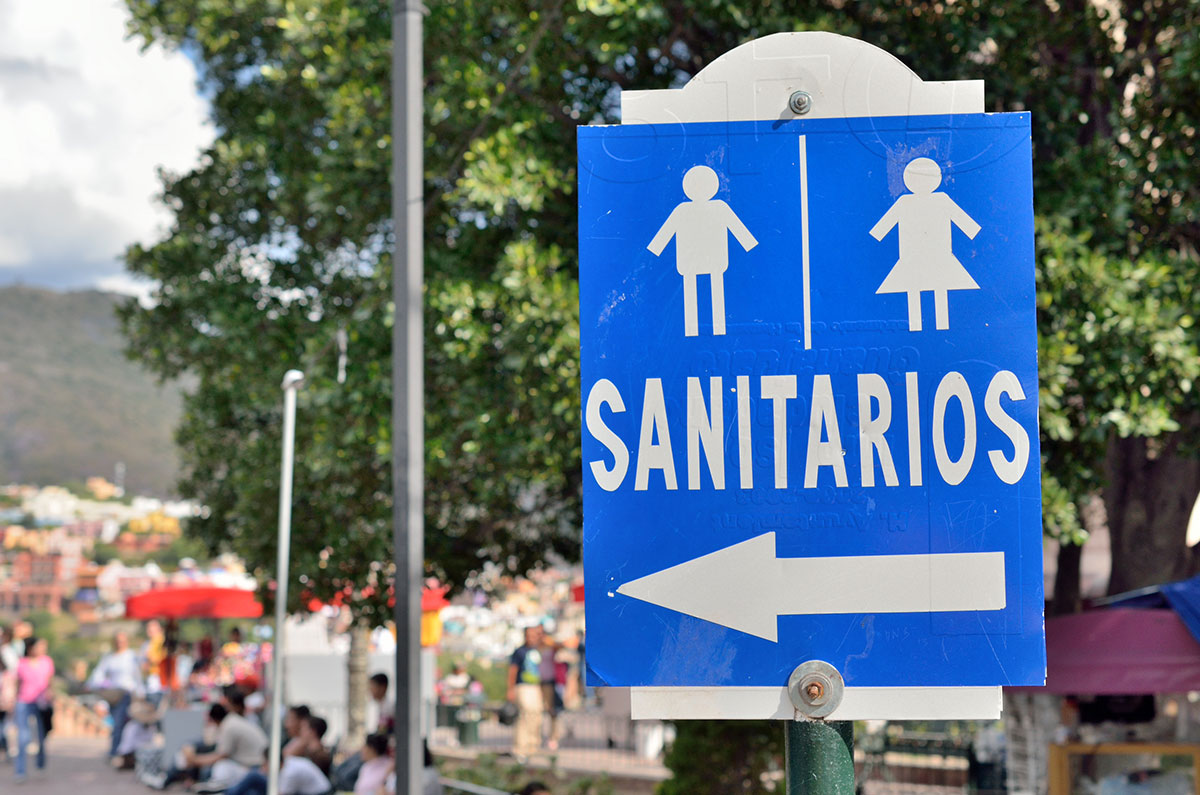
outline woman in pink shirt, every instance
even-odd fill
[[[45,768],[45,747],[46,727],[42,718],[42,710],[51,704],[50,684],[55,672],[53,661],[47,654],[47,644],[45,640],[31,637],[26,642],[26,656],[19,660],[17,668],[17,679],[18,685],[16,715],[18,730],[18,751],[15,767],[16,778],[19,783],[26,778],[27,748],[30,738],[30,719],[36,721],[38,742],[36,766],[39,771]]]
[[[359,770],[354,789],[355,795],[377,795],[385,783],[394,766],[389,754],[389,743],[387,735],[375,733],[368,736],[361,755],[364,762]]]

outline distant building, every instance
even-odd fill
[[[162,511],[163,507],[163,502],[156,498],[140,496],[135,496],[131,501],[131,508],[139,515],[143,516]]]
[[[161,569],[154,562],[138,567],[129,567],[119,561],[114,560],[104,567],[97,576],[96,585],[101,601],[107,604],[123,603],[129,596],[149,590],[167,581]]]
[[[40,522],[50,522],[65,523],[77,516],[80,499],[66,489],[56,486],[51,486],[40,489],[35,493],[24,498],[22,506],[23,510]]]
[[[131,506],[120,502],[82,499],[63,488],[56,486],[47,486],[23,497],[22,510],[33,517],[40,526],[66,524],[81,521],[87,522],[113,520],[123,523],[161,509],[161,501],[136,497]]]
[[[114,544],[122,555],[137,555],[155,552],[170,545],[177,537],[169,534],[153,533],[137,533],[130,531],[119,533]]]
[[[81,624],[98,622],[99,618],[98,608],[99,604],[98,579],[101,569],[96,563],[89,562],[82,565],[77,572],[75,586],[75,592],[70,602],[69,610]]]
[[[58,554],[39,554],[22,550],[11,556],[11,573],[9,579],[0,585],[0,612],[12,615],[22,614],[32,611],[43,611],[53,614],[62,613],[65,591],[62,581],[62,556]]]
[[[67,534],[75,537],[88,538],[94,540],[99,539],[104,531],[107,522],[103,520],[94,520],[90,521],[73,521],[63,525],[62,529]]]
[[[37,555],[58,555],[62,557],[61,576],[64,584],[72,582],[76,570],[92,552],[95,540],[85,535],[78,535],[68,530],[68,526],[29,529],[21,526],[9,526],[3,530],[2,544],[5,550],[27,551]]]
[[[115,485],[104,478],[100,477],[89,477],[86,481],[86,487],[96,499],[103,501],[109,500],[123,496],[123,489]]]

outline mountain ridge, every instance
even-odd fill
[[[181,411],[181,387],[176,383],[159,384],[154,376],[127,358],[114,308],[123,297],[95,290],[60,292],[19,285],[0,288],[0,482],[32,483],[41,485],[81,481],[94,474],[112,479],[118,462],[126,464],[125,484],[128,492],[170,497],[174,493],[179,461],[172,436]]]

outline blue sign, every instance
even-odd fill
[[[616,686],[781,686],[801,662],[824,659],[840,671],[848,687],[1042,685],[1045,672],[1030,122],[1028,113],[582,127],[578,134],[585,571],[589,683]]]

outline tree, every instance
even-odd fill
[[[271,573],[279,416],[278,371],[300,363],[310,378],[301,398],[296,483],[295,593],[328,599],[351,589],[356,610],[373,622],[384,618],[390,537],[389,451],[390,341],[388,150],[389,3],[174,3],[130,1],[134,34],[198,53],[220,136],[195,171],[164,177],[164,198],[177,220],[164,242],[128,252],[129,268],[159,284],[151,306],[129,302],[121,313],[132,353],[164,378],[187,373],[196,379],[178,436],[184,455],[183,491],[209,507],[191,531],[241,552],[262,575]],[[428,265],[428,549],[433,571],[458,582],[488,560],[521,571],[551,552],[578,555],[579,465],[574,425],[578,412],[577,320],[575,307],[569,136],[558,134],[574,121],[558,93],[558,68],[544,72],[531,58],[535,47],[562,55],[570,48],[546,35],[563,20],[513,3],[509,8],[447,5],[429,29],[429,162]],[[347,341],[346,383],[336,381],[339,332]],[[506,84],[528,96],[500,103]]]

